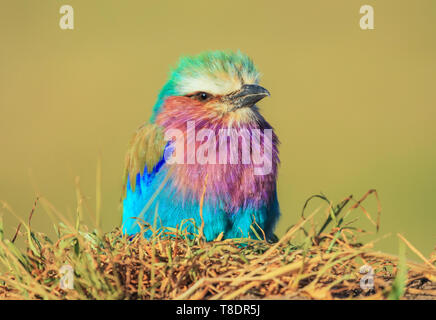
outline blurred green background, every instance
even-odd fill
[[[107,232],[120,222],[119,201],[124,154],[131,135],[138,126],[148,119],[159,90],[166,80],[170,65],[174,65],[181,54],[195,54],[208,49],[240,49],[252,57],[263,74],[262,83],[273,95],[260,103],[263,114],[275,128],[282,143],[279,193],[282,215],[277,231],[280,236],[298,219],[304,202],[310,195],[322,192],[336,202],[351,194],[358,199],[372,187],[378,190],[382,207],[380,236],[389,233],[393,235],[381,241],[377,248],[396,254],[398,242],[395,233],[400,232],[427,256],[436,244],[435,184],[436,180],[436,103],[436,4],[435,0],[405,1],[392,0],[376,1],[218,1],[173,1],[1,0],[0,5],[0,138],[1,145],[0,199],[7,201],[17,214],[27,218],[38,192],[50,200],[59,210],[72,217],[76,207],[75,177],[80,176],[82,189],[93,212],[96,199],[96,165],[100,153],[102,162],[102,226]],[[375,11],[375,30],[362,31],[359,27],[360,5],[372,4]],[[60,6],[70,4],[75,10],[75,30],[59,29]],[[42,208],[38,206],[32,221],[33,228],[51,233],[53,228]],[[14,233],[18,220],[2,209],[8,238]],[[364,207],[376,215],[376,200],[369,197]],[[360,211],[355,211],[361,225],[373,230]],[[321,203],[314,201],[307,210],[312,211]]]

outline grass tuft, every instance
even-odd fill
[[[104,234],[97,228],[91,231],[82,222],[84,212],[82,201],[78,201],[77,220],[74,226],[60,216],[61,222],[55,224],[56,239],[51,239],[47,236],[32,229],[30,225],[31,214],[28,221],[20,220],[23,232],[18,229],[13,240],[21,236],[26,242],[26,247],[21,249],[12,241],[4,237],[3,223],[0,216],[0,263],[6,272],[0,273],[0,299],[412,299],[436,299],[436,253],[427,259],[401,235],[397,235],[401,244],[399,257],[372,251],[375,240],[364,244],[358,240],[364,231],[355,226],[361,217],[367,218],[379,230],[380,205],[375,220],[362,204],[372,194],[378,199],[376,190],[371,190],[356,202],[351,195],[335,206],[323,195],[317,195],[307,200],[320,199],[326,204],[324,217],[319,220],[323,207],[319,208],[305,218],[306,203],[300,220],[293,226],[275,243],[267,243],[261,233],[257,239],[232,239],[222,240],[222,236],[212,242],[205,242],[201,233],[201,225],[196,234],[189,234],[186,227],[193,221],[184,221],[178,228],[159,228],[143,225],[142,233],[152,231],[152,236],[147,240],[141,233],[133,237],[125,237],[119,228]],[[61,288],[61,281],[66,277],[60,271],[65,265],[72,266],[73,289]],[[422,260],[422,264],[406,261],[406,246]],[[60,215],[45,199],[38,199],[51,214]],[[365,284],[371,285],[362,287],[363,276],[372,277]]]

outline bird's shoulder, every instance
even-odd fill
[[[137,129],[129,143],[127,152],[125,158],[125,162],[123,176],[123,197],[125,196],[127,187],[128,179],[130,182],[130,186],[134,192],[137,174],[143,174],[145,168],[147,168],[148,173],[152,172],[158,163],[163,159],[165,147],[167,142],[164,139],[164,131],[162,127],[153,123],[145,123]]]

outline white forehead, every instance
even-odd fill
[[[231,93],[240,89],[243,84],[254,84],[258,82],[257,75],[249,74],[229,75],[231,74],[223,73],[218,75],[204,74],[191,75],[183,78],[177,85],[178,91],[182,95],[198,92],[206,92],[215,95],[225,95]]]

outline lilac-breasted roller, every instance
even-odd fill
[[[208,241],[216,239],[222,233],[222,238],[243,238],[259,236],[271,240],[275,237],[273,231],[280,214],[277,193],[278,140],[271,126],[260,113],[256,103],[270,93],[259,84],[259,74],[251,59],[240,52],[213,51],[181,58],[176,68],[171,71],[169,79],[160,91],[149,121],[138,129],[131,140],[125,160],[122,228],[124,233],[131,235],[139,232],[141,225],[147,224],[158,227],[187,228],[187,232],[194,232],[196,226]]]

